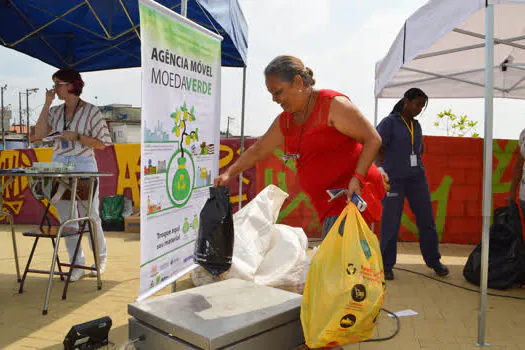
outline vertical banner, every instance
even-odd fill
[[[193,252],[198,229],[201,210],[209,196],[209,187],[213,185],[213,179],[218,175],[220,142],[220,93],[221,37],[197,25],[166,8],[150,0],[139,0],[141,31],[142,89],[141,203],[141,259],[139,300],[146,298],[194,269]]]

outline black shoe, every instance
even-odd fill
[[[394,280],[394,274],[392,270],[385,270],[384,272],[385,280]]]
[[[447,276],[449,274],[449,270],[448,267],[441,263],[437,263],[439,264],[433,267],[432,268],[438,276],[443,277]]]

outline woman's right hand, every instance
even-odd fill
[[[45,103],[49,105],[51,104],[55,97],[55,89],[49,89],[51,90],[46,89],[46,98]]]
[[[231,180],[231,176],[227,171],[215,178],[214,182],[214,186],[216,187],[221,186],[226,186],[229,182]]]

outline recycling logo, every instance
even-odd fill
[[[353,326],[356,322],[356,316],[352,314],[348,314],[344,316],[343,316],[341,320],[340,321],[340,326],[343,328],[349,328]]]
[[[356,267],[354,266],[355,265],[350,263],[350,264],[347,265],[346,272],[349,275],[354,275],[357,271]]]
[[[365,300],[367,295],[365,286],[361,284],[357,284],[352,288],[351,293],[352,299],[356,302],[361,302]]]

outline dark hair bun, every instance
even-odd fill
[[[305,71],[308,81],[308,85],[312,86],[315,85],[315,79],[313,78],[314,74],[311,68],[307,67],[305,67],[304,71]]]
[[[307,67],[305,67],[305,71],[310,77],[311,75],[312,79],[314,74],[311,68]]]

